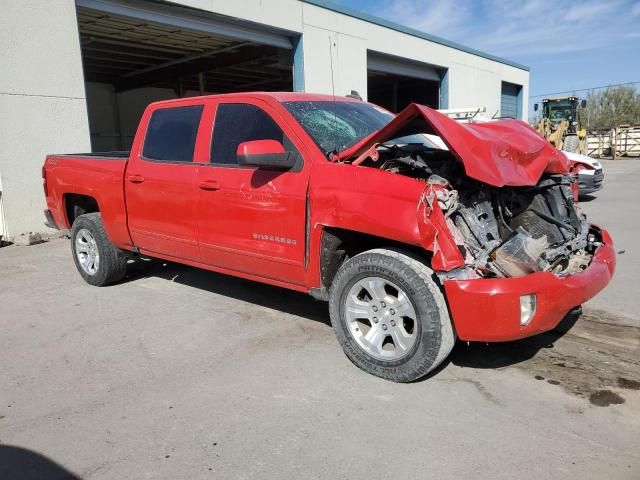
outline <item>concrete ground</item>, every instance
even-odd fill
[[[458,344],[448,362],[426,380],[404,386],[374,378],[353,367],[340,350],[328,321],[326,305],[300,294],[177,265],[155,261],[135,263],[124,283],[99,289],[85,284],[75,270],[66,239],[29,247],[0,248],[0,478],[166,479],[401,478],[580,479],[601,478],[640,479],[640,300],[636,277],[639,265],[640,204],[640,161],[607,162],[605,190],[583,205],[595,221],[609,227],[621,252],[614,284],[585,307],[585,316],[568,319],[557,331],[520,342],[495,345]]]
[[[640,328],[640,290],[639,286],[640,274],[640,158],[631,160],[602,160],[605,175],[604,186],[601,191],[587,197],[582,203],[582,207],[592,223],[604,226],[609,230],[614,239],[615,246],[618,253],[616,275],[608,288],[588,303],[588,307],[605,310],[626,318],[629,323]]]

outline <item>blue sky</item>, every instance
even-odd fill
[[[334,0],[334,2],[450,40],[489,53],[512,60],[530,67],[530,95],[569,91],[603,85],[640,81],[640,0],[475,0]],[[530,104],[540,99],[531,98]],[[587,92],[577,92],[583,96]],[[635,86],[640,89],[640,82]]]

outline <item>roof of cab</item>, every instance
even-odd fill
[[[179,98],[175,99],[153,102],[149,105],[164,105],[178,103],[197,101],[197,99],[210,99],[223,98],[227,99],[237,97],[269,98],[279,102],[302,101],[358,102],[363,102],[354,98],[343,96],[336,96],[325,94],[320,94],[301,92],[238,92],[234,93],[219,94]]]
[[[350,97],[325,94],[321,94],[301,92],[256,92],[259,94],[269,96],[280,102],[299,101],[326,101],[361,102],[363,101]]]

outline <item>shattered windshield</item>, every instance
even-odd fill
[[[325,154],[335,153],[345,150],[367,136],[383,127],[394,118],[392,114],[377,106],[363,102],[299,101],[283,102],[283,106],[288,110],[301,125]],[[385,143],[421,143],[433,148],[426,138],[420,135],[413,135],[408,137],[399,138]]]

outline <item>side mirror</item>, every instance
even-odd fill
[[[536,103],[532,106],[534,107],[534,111],[538,111],[539,105],[538,107],[538,103]]]
[[[264,169],[277,170],[288,170],[294,167],[296,163],[296,159],[292,152],[285,151],[284,146],[279,142],[275,140],[254,140],[240,143],[237,148],[237,154],[238,164],[244,166],[253,166]]]
[[[587,102],[587,100],[585,99],[583,99],[580,104],[582,109],[586,108]]]

